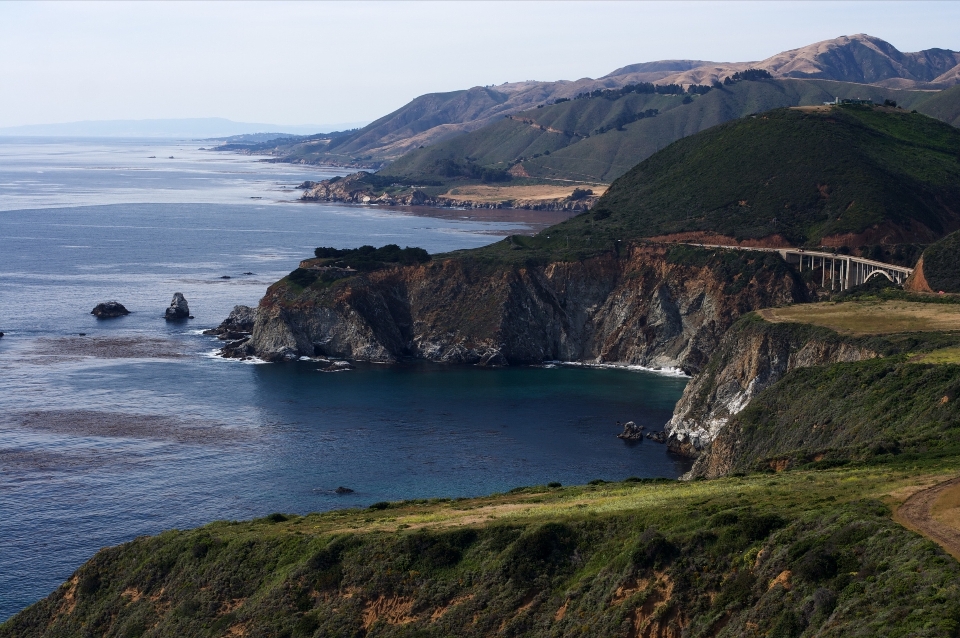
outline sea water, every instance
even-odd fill
[[[347,372],[324,372],[314,362],[254,365],[213,357],[220,342],[199,332],[218,324],[235,304],[255,305],[269,284],[288,273],[317,246],[412,245],[434,252],[485,245],[509,233],[531,232],[561,217],[505,211],[482,217],[470,211],[426,211],[297,202],[299,182],[339,175],[336,170],[265,163],[260,158],[198,151],[203,141],[0,139],[0,331],[7,333],[0,341],[0,621],[50,593],[98,549],[171,528],[188,528],[215,520],[252,518],[277,511],[303,513],[400,499],[480,495],[532,484],[679,475],[688,466],[655,443],[617,440],[615,421],[632,420],[658,430],[667,420],[687,380],[680,376],[610,369],[597,370],[551,365],[495,369],[410,362],[396,365],[361,364]],[[185,294],[195,320],[169,324],[160,317],[175,291]],[[88,313],[98,302],[116,299],[133,312],[126,317],[100,321]]]

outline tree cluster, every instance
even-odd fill
[[[317,258],[331,259],[330,265],[362,271],[371,271],[380,268],[385,264],[398,263],[404,265],[409,265],[428,262],[431,258],[427,250],[417,247],[400,248],[397,244],[389,244],[379,248],[369,245],[365,245],[355,249],[340,249],[329,247],[319,247],[315,249],[314,253]]]
[[[717,83],[713,86],[692,84],[685,89],[679,84],[657,84],[643,82],[635,84],[629,84],[617,89],[596,89],[592,91],[577,94],[573,99],[587,99],[600,97],[613,100],[632,93],[643,94],[661,94],[665,95],[704,94],[721,85]],[[569,101],[568,98],[559,98],[554,104]]]
[[[485,183],[509,181],[512,177],[507,171],[500,169],[481,166],[472,162],[461,163],[451,159],[444,159],[435,161],[435,168],[433,172],[448,178],[464,177],[471,179],[478,179]]]
[[[622,114],[611,123],[594,130],[594,134],[602,134],[611,130],[622,130],[625,125],[645,118],[658,116],[659,109],[648,109],[644,111],[630,114]]]
[[[727,76],[724,80],[723,85],[730,85],[742,81],[756,81],[768,79],[772,79],[772,75],[768,71],[761,69],[748,69],[742,72],[738,71],[732,76]]]

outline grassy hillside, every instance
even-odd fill
[[[931,242],[960,226],[960,130],[926,116],[893,110],[862,107],[842,107],[809,111],[783,109],[725,124],[680,141],[640,164],[615,182],[595,207],[594,218],[608,210],[607,225],[620,227],[623,234],[648,235],[702,231],[751,240],[778,234],[794,244],[819,245],[831,236],[865,234],[842,242],[879,243]]]
[[[739,433],[741,461],[733,467],[742,471],[764,468],[773,463],[805,464],[844,463],[856,460],[882,462],[901,456],[904,460],[936,455],[957,455],[960,451],[960,409],[956,406],[960,393],[960,366],[952,364],[939,365],[922,362],[913,363],[907,355],[853,363],[843,363],[821,368],[801,368],[790,373],[776,385],[760,395],[729,425]]]
[[[960,126],[960,85],[934,94],[915,107],[918,111],[931,116],[955,126]]]
[[[535,487],[485,498],[407,502],[305,516],[275,515],[250,522],[219,522],[191,531],[172,531],[101,551],[53,594],[0,626],[0,637],[67,636],[468,636],[769,636],[950,636],[960,629],[960,565],[932,543],[892,522],[889,507],[913,487],[959,468],[956,461],[893,463],[881,472],[868,468],[762,475],[694,483],[607,482],[575,488]]]
[[[519,163],[530,177],[549,179],[568,179],[589,182],[609,182],[672,142],[718,124],[750,114],[786,106],[818,105],[835,97],[872,99],[880,103],[889,98],[907,109],[917,108],[925,113],[925,103],[937,98],[931,109],[938,117],[955,119],[960,109],[960,93],[953,92],[943,96],[929,92],[896,90],[834,81],[785,79],[740,82],[696,96],[629,93],[612,100],[610,96],[575,100],[526,111],[492,123],[478,130],[410,152],[382,170],[380,174],[407,178],[442,177],[444,161],[471,162],[490,167],[508,169]],[[633,120],[633,116],[656,108],[658,116]]]
[[[815,111],[783,109],[728,123],[679,141],[646,160],[615,182],[592,209],[530,237],[512,236],[484,248],[460,252],[465,258],[510,261],[575,260],[606,251],[621,252],[633,241],[675,233],[703,233],[753,241],[777,235],[794,244],[819,246],[826,241],[858,251],[862,246],[929,244],[960,225],[960,130],[919,114],[863,107],[842,107]],[[701,259],[710,253],[677,247],[676,259]],[[760,255],[742,259],[763,260]]]
[[[952,293],[960,293],[960,239],[960,231],[949,235],[930,246],[923,252],[923,275],[930,289],[934,291],[942,291]]]

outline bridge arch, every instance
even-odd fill
[[[864,283],[868,282],[872,278],[877,275],[881,275],[887,278],[890,282],[896,283],[889,273],[884,270],[879,269],[873,271],[869,274],[868,274],[864,280]]]

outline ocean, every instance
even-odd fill
[[[0,332],[0,496],[0,622],[51,592],[99,549],[170,528],[188,528],[216,520],[367,506],[375,501],[480,495],[554,481],[570,484],[637,477],[676,477],[689,467],[656,443],[617,440],[615,421],[632,420],[658,430],[668,419],[688,379],[674,374],[554,365],[486,369],[412,362],[395,365],[361,364],[347,372],[322,372],[308,360],[289,364],[251,364],[215,357],[220,341],[199,333],[218,324],[235,304],[255,305],[269,285],[290,271],[317,246],[410,245],[436,252],[482,246],[510,233],[530,233],[563,218],[558,213],[404,209],[299,202],[299,183],[345,173],[337,170],[261,162],[259,158],[197,150],[205,141],[0,138]],[[169,324],[160,317],[175,291],[184,293],[195,319]],[[133,314],[101,321],[89,314],[97,302],[120,300]]]

